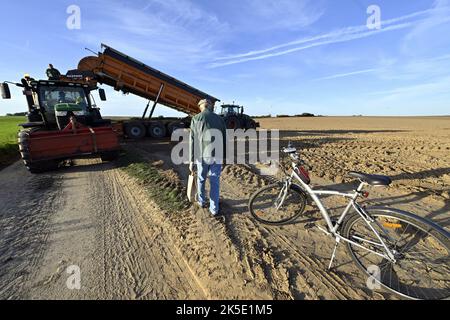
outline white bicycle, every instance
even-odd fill
[[[443,228],[429,220],[401,210],[378,207],[367,208],[358,204],[358,199],[368,197],[369,193],[363,189],[368,186],[389,186],[392,182],[388,176],[372,175],[352,171],[348,175],[360,181],[360,185],[352,192],[344,193],[339,191],[318,189],[311,187],[309,174],[296,149],[290,146],[282,151],[292,158],[292,172],[281,182],[270,185],[256,192],[250,199],[249,208],[252,215],[259,222],[270,225],[282,225],[293,221],[304,212],[308,199],[312,200],[318,207],[327,225],[326,229],[319,227],[326,235],[334,238],[336,243],[329,266],[331,268],[336,255],[336,250],[340,242],[345,243],[352,258],[359,268],[365,272],[384,287],[403,297],[413,299],[440,300],[450,298],[450,265],[449,261],[450,245],[450,234]],[[338,219],[331,219],[328,211],[320,200],[320,196],[342,196],[350,201]],[[377,277],[373,275],[374,265],[378,271]]]

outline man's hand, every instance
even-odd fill
[[[193,175],[194,171],[194,162],[190,162],[189,167],[190,173],[192,173]]]

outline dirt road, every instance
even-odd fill
[[[258,269],[251,275],[241,260],[240,252],[228,235],[226,226],[210,218],[205,212],[188,210],[176,213],[170,218],[151,201],[140,186],[112,164],[103,164],[95,160],[79,160],[74,167],[43,175],[30,175],[19,161],[0,172],[2,207],[0,211],[1,230],[0,245],[1,251],[0,298],[5,299],[206,299],[256,299],[289,298],[289,294],[281,295],[263,278],[266,270]],[[70,275],[66,271],[72,266],[77,266],[81,272],[81,289],[70,290],[66,283]]]
[[[0,221],[2,233],[0,239],[1,256],[0,281],[0,298],[53,299],[148,299],[205,298],[205,292],[170,239],[162,223],[146,214],[155,210],[150,204],[136,199],[132,187],[125,185],[120,172],[111,165],[98,163],[94,160],[78,161],[77,166],[52,174],[32,176],[26,172],[21,163],[17,163],[0,172],[0,198],[3,202],[0,211]],[[81,272],[81,290],[69,290],[66,283],[70,275],[66,273],[67,267],[77,265]]]

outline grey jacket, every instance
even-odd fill
[[[222,117],[209,110],[206,110],[201,113],[193,117],[191,124],[190,143],[190,161],[193,162],[213,158],[218,162],[223,163],[226,158],[226,126]],[[221,132],[223,141],[223,148],[221,157],[214,152],[208,152],[207,148],[211,143],[215,141],[214,132],[210,129],[216,129],[216,132]]]
[[[46,70],[46,74],[49,80],[59,80],[61,76],[60,71],[55,68],[49,68]]]

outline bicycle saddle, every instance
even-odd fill
[[[352,177],[356,178],[370,185],[375,186],[389,186],[392,182],[391,178],[387,177],[388,176],[377,175],[373,175],[357,172],[352,172],[354,171],[348,173],[348,175]]]

